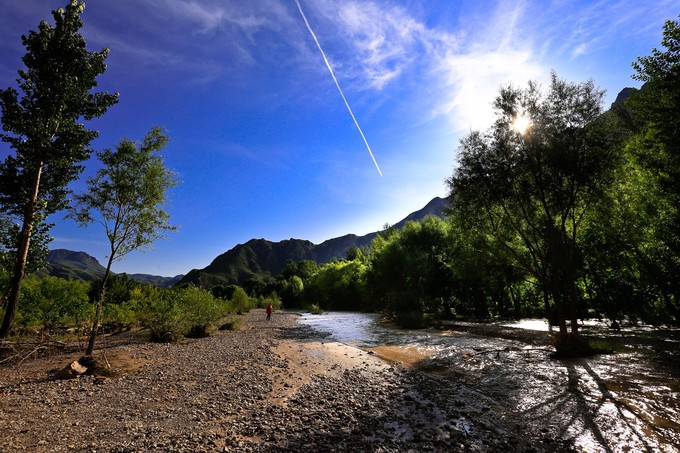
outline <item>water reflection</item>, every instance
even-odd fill
[[[573,439],[577,447],[584,451],[660,451],[677,452],[680,444],[680,381],[678,377],[679,330],[629,326],[613,332],[605,323],[590,322],[581,327],[586,335],[619,345],[617,355],[602,355],[586,359],[550,360],[546,351],[512,340],[478,336],[462,332],[428,330],[404,331],[380,323],[375,315],[351,313],[328,313],[323,315],[307,315],[302,317],[302,322],[329,334],[334,340],[374,350],[379,356],[441,374],[475,389],[496,403],[508,420],[522,420],[526,430],[535,432],[538,437],[547,432],[556,437]],[[503,326],[547,331],[547,324],[541,320],[527,320]]]

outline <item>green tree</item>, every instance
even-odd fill
[[[473,132],[460,141],[459,166],[448,181],[453,207],[478,230],[490,235],[512,260],[513,265],[534,278],[553,301],[561,333],[567,334],[566,319],[570,317],[572,333],[577,333],[578,278],[582,269],[583,252],[582,243],[584,216],[593,209],[593,205],[610,184],[611,174],[618,164],[619,135],[609,116],[602,116],[601,104],[604,93],[596,88],[592,82],[574,84],[561,80],[553,73],[550,86],[544,94],[535,83],[530,83],[527,89],[503,88],[495,102],[497,121],[487,133]],[[517,118],[529,118],[530,127],[524,131],[515,128]]]
[[[393,314],[410,313],[426,313],[439,316],[449,307],[453,280],[451,248],[449,241],[449,225],[437,217],[428,217],[421,222],[407,222],[403,229],[396,230],[385,236],[379,235],[371,242],[370,265],[366,279],[370,289],[381,308]]]
[[[651,174],[650,184],[657,189],[658,196],[644,204],[654,220],[653,240],[645,244],[639,256],[665,302],[667,312],[673,315],[677,322],[680,318],[680,21],[667,21],[664,26],[662,44],[665,50],[653,49],[651,55],[639,58],[633,64],[636,74],[632,77],[645,83],[640,90],[632,95],[626,105],[632,112],[635,135],[627,145],[640,167]]]
[[[304,281],[310,278],[314,274],[318,271],[319,265],[315,261],[311,260],[302,260],[298,262],[293,262],[295,261],[289,259],[284,266],[281,275],[284,279],[289,279],[293,276],[298,276]]]
[[[316,304],[324,309],[347,310],[371,310],[366,304],[365,285],[365,279],[367,268],[367,264],[358,260],[354,261],[336,260],[321,267],[304,285],[304,297],[309,304]]]
[[[92,354],[101,317],[102,306],[112,263],[133,251],[147,248],[158,239],[165,238],[164,232],[177,230],[169,223],[169,215],[163,208],[169,188],[174,187],[177,183],[173,173],[166,168],[162,159],[158,154],[167,144],[168,139],[159,128],[153,127],[140,144],[127,139],[122,140],[115,148],[96,153],[104,166],[97,172],[96,176],[87,180],[88,192],[75,196],[69,215],[83,227],[95,221],[103,226],[109,243],[109,256],[100,292],[95,301],[95,315],[86,355]]]
[[[65,8],[53,11],[54,27],[43,20],[36,31],[32,31],[21,39],[27,51],[23,59],[26,70],[18,70],[18,90],[11,87],[0,91],[1,122],[4,132],[0,136],[15,151],[0,164],[0,206],[4,212],[21,220],[22,224],[9,286],[3,295],[6,305],[6,311],[0,331],[0,338],[5,338],[9,333],[14,319],[22,281],[25,274],[32,236],[37,225],[50,214],[64,208],[68,183],[77,177],[83,167],[78,164],[89,157],[90,143],[97,135],[96,131],[86,129],[82,122],[100,116],[117,101],[117,94],[90,91],[97,86],[96,78],[106,70],[105,60],[109,50],[94,52],[86,51],[86,42],[79,32],[83,24],[80,17],[84,9],[83,2],[71,0]]]
[[[468,222],[454,211],[448,214],[447,219],[449,226],[448,236],[450,263],[452,272],[451,293],[453,297],[451,301],[450,310],[442,313],[446,316],[456,314],[465,318],[486,319],[492,316],[507,318],[511,316],[518,318],[526,311],[521,297],[524,274],[514,266],[504,250],[487,234],[474,228],[472,222]]]

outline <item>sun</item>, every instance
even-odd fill
[[[525,115],[518,115],[514,120],[512,124],[512,128],[518,133],[523,134],[531,127],[531,121],[529,117]]]

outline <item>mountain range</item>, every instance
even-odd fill
[[[217,285],[242,284],[254,277],[265,275],[275,276],[280,274],[288,260],[298,261],[305,260],[313,260],[320,264],[327,263],[335,259],[343,259],[351,247],[367,248],[379,232],[373,232],[362,236],[350,234],[327,240],[317,245],[307,240],[293,238],[277,242],[273,242],[265,239],[252,239],[244,244],[240,244],[217,257],[205,268],[192,270],[182,278],[179,284],[191,283],[202,288],[210,288]],[[419,221],[430,215],[442,217],[448,201],[437,196],[423,208],[410,214],[392,227],[400,229],[409,221]]]
[[[105,267],[100,264],[97,259],[84,252],[74,251],[63,249],[56,249],[49,252],[46,259],[47,262],[44,268],[34,274],[38,276],[52,276],[75,280],[92,281],[102,277],[105,272]],[[173,277],[167,277],[145,274],[126,274],[131,279],[143,283],[155,285],[161,287],[173,287],[184,275],[180,275]]]
[[[361,236],[350,234],[327,240],[319,244],[315,244],[307,240],[293,238],[277,242],[273,242],[265,239],[252,239],[244,244],[240,244],[215,258],[206,268],[190,270],[189,274],[167,277],[145,274],[127,274],[133,280],[162,287],[171,287],[177,284],[186,284],[190,283],[203,288],[210,288],[217,285],[243,284],[251,278],[266,275],[275,276],[280,274],[287,261],[313,260],[320,264],[328,263],[334,259],[343,259],[352,247],[367,248],[379,232],[374,232]],[[84,252],[56,249],[49,252],[46,266],[34,274],[38,276],[48,275],[68,279],[91,281],[102,277],[106,269],[93,257]],[[423,208],[410,214],[392,227],[400,229],[409,221],[419,221],[430,215],[442,217],[448,201],[437,196]]]

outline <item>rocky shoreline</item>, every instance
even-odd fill
[[[245,317],[243,330],[220,332],[213,337],[176,344],[154,344],[137,341],[105,341],[98,354],[120,373],[117,377],[85,376],[70,380],[49,380],[49,371],[79,357],[75,352],[28,360],[21,365],[0,367],[0,451],[244,451],[248,452],[287,451],[563,451],[570,448],[567,442],[551,436],[547,430],[532,434],[520,420],[506,420],[495,403],[469,386],[446,377],[385,362],[368,352],[326,340],[323,335],[297,323],[295,313],[277,313],[268,323],[262,310],[254,310]]]

